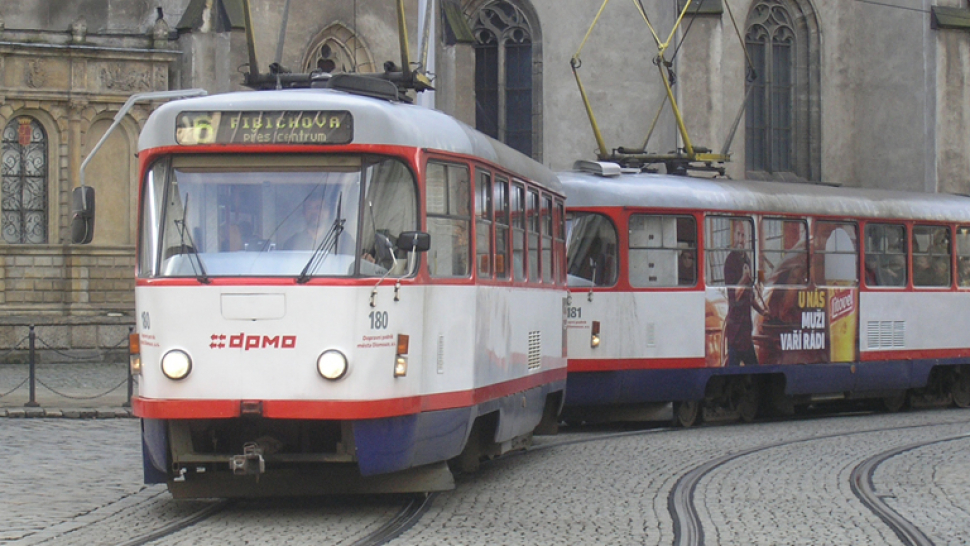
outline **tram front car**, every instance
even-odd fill
[[[428,149],[447,150],[474,138],[455,120],[432,110],[335,91],[314,89],[241,93],[176,101],[159,107],[146,122],[140,140],[141,200],[136,298],[139,346],[132,356],[139,387],[132,408],[141,421],[146,483],[166,483],[177,498],[336,493],[430,491],[454,487],[445,461],[461,454],[475,419],[491,404],[502,411],[507,439],[527,437],[542,419],[544,398],[565,386],[565,359],[552,359],[551,375],[531,375],[524,363],[494,347],[476,346],[475,294],[468,289],[469,219],[445,213],[436,218],[434,240],[422,227],[423,155]],[[449,200],[448,175],[441,173],[428,199]],[[433,264],[445,283],[435,287],[427,272]],[[493,354],[491,362],[474,364],[477,353]],[[494,400],[477,395],[502,391]],[[558,315],[549,330],[562,329]]]

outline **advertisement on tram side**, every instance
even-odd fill
[[[753,273],[750,231],[752,222],[746,220],[725,218],[722,230],[730,233],[731,246],[712,244],[707,260],[709,284],[706,298],[706,359],[708,367],[854,362],[857,353],[858,309],[856,230],[854,225],[819,221],[814,227],[814,236],[809,237],[805,222],[797,220],[760,219],[759,248],[757,273]],[[717,241],[718,233],[708,225],[708,241]]]

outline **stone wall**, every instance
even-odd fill
[[[78,247],[51,245],[27,246],[0,245],[0,317],[24,323],[30,322],[29,316],[42,317],[70,315],[80,316],[134,315],[134,248],[92,246]]]

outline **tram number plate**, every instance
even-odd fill
[[[176,119],[176,142],[181,145],[226,144],[258,145],[263,144],[330,145],[351,143],[353,139],[353,115],[347,111],[199,111],[179,113]]]
[[[370,328],[373,330],[386,329],[388,326],[389,317],[387,312],[374,311],[369,314],[370,322]]]

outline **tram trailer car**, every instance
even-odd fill
[[[905,405],[970,405],[970,198],[962,196],[838,188],[816,185],[708,179],[640,173],[623,175],[615,164],[578,163],[576,171],[559,174],[567,196],[569,302],[567,312],[569,370],[564,417],[568,420],[642,418],[656,413],[657,404],[674,402],[674,423],[687,427],[701,420],[754,419],[760,410],[789,415],[797,406],[826,401],[865,398],[880,400],[889,411]]]
[[[566,380],[563,304],[566,295],[563,199],[557,177],[541,165],[440,112],[394,100],[367,97],[335,89],[302,89],[235,93],[175,101],[159,107],[147,121],[140,137],[140,224],[136,292],[138,346],[132,360],[139,384],[132,410],[142,421],[145,482],[166,483],[174,496],[184,498],[442,490],[454,487],[447,460],[472,470],[481,459],[526,446],[536,430],[555,428]]]

